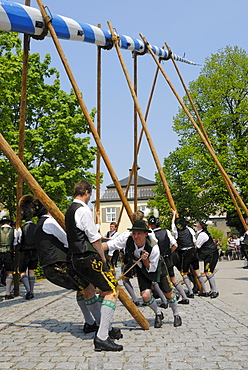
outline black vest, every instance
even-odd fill
[[[212,236],[210,234],[207,230],[201,230],[201,231],[198,235],[202,232],[204,232],[208,235],[209,239],[200,247],[202,248],[197,249],[198,254],[199,258],[203,259],[210,254],[218,250],[217,246],[213,240]]]
[[[65,217],[66,230],[69,247],[69,252],[76,254],[82,254],[90,250],[91,251],[97,252],[90,243],[87,236],[84,231],[83,231],[76,227],[75,218],[75,214],[76,210],[80,207],[84,206],[80,203],[73,202],[69,207],[66,212]]]
[[[68,248],[65,248],[62,242],[60,241],[53,235],[45,233],[42,228],[44,223],[47,218],[45,217],[41,217],[38,222],[36,226],[35,233],[35,237],[36,247],[38,251],[40,262],[42,267],[55,263],[59,261],[66,261],[68,253]]]
[[[183,230],[178,230],[178,235],[177,242],[178,246],[177,250],[187,249],[194,248],[195,248],[195,243],[194,245],[193,237],[189,229],[187,227]]]
[[[133,264],[133,259],[135,259],[134,254],[135,249],[135,245],[132,236],[130,235],[127,240],[126,244],[124,261],[130,268]],[[160,270],[160,265],[158,262],[158,266],[156,271],[154,272],[148,272],[146,268],[142,262],[142,269],[141,267],[142,272],[149,280],[153,281],[157,281],[159,280]],[[147,236],[144,250],[146,251],[150,254],[152,250],[152,249],[149,238]]]
[[[14,249],[13,245],[14,239],[14,229],[11,227],[6,226],[2,226],[1,228],[0,226],[0,252],[3,253],[9,252],[13,252]]]
[[[35,232],[36,226],[34,223],[28,222],[29,223],[25,223],[21,228],[22,232],[21,242],[20,251],[27,250],[36,249],[35,242],[34,234]]]
[[[112,234],[111,234],[111,231],[108,231],[106,235],[106,238],[109,238],[112,237],[116,233],[116,230],[113,231]],[[111,234],[111,235],[110,235]]]
[[[160,229],[154,231],[156,237],[158,241],[158,244],[160,251],[161,256],[166,257],[170,257],[171,255],[170,240],[168,236],[167,231],[166,229]]]

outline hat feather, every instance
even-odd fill
[[[147,207],[146,207],[144,211],[144,217],[148,218],[146,217],[151,213],[151,209]]]
[[[159,216],[159,211],[155,208],[154,207],[153,214],[155,218],[158,218]]]

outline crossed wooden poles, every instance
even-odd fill
[[[197,115],[199,121],[200,127],[196,124],[182,100],[178,95],[164,71],[159,61],[156,57],[144,36],[140,34],[157,66],[154,82],[147,109],[144,117],[138,101],[136,90],[132,83],[125,65],[118,42],[118,37],[115,33],[110,22],[108,22],[113,41],[134,102],[135,108],[134,115],[138,115],[142,125],[142,129],[137,147],[134,151],[134,157],[137,157],[138,152],[143,132],[145,133],[146,137],[166,194],[169,203],[172,209],[177,210],[174,202],[150,134],[146,122],[158,72],[160,70],[184,110],[197,131],[199,135],[219,169],[245,229],[248,229],[238,205],[236,198],[248,217],[248,210],[239,195],[215,154],[205,130],[198,114]],[[88,111],[60,44],[49,17],[46,12],[41,0],[37,0],[42,15],[52,37],[65,69],[73,88],[83,113],[88,123],[98,148],[99,155],[102,157],[115,185],[117,191],[131,221],[132,212],[131,208],[124,193],[123,192],[117,177],[100,139],[100,126],[96,129]],[[0,133],[0,148],[12,164],[18,173],[18,177],[25,181],[33,193],[44,205],[61,226],[65,229],[64,216],[35,180],[23,164],[22,159],[21,150],[18,157]],[[149,324],[142,314],[119,285],[119,298],[135,319],[143,329],[149,329]],[[137,162],[134,162],[130,176],[130,181],[134,171],[137,170]],[[21,117],[25,117],[25,103],[22,108],[22,112]],[[193,104],[192,100],[186,89],[186,92],[192,105]],[[23,90],[22,101],[25,101],[25,93]],[[24,75],[23,85],[25,88],[25,77]],[[26,5],[29,5],[30,1],[26,0]],[[177,68],[172,56],[171,58],[176,68]],[[100,62],[100,57],[98,53],[98,59]],[[99,87],[100,85],[100,74],[99,76]],[[19,190],[22,185],[18,185]],[[25,58],[24,60],[24,69],[25,67]],[[101,99],[99,95],[98,102]],[[97,108],[100,109],[100,103]]]

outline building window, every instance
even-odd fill
[[[128,198],[134,198],[134,186],[130,186],[128,193]]]
[[[107,207],[106,210],[106,222],[116,222],[116,207]]]

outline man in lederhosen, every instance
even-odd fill
[[[138,262],[135,269],[142,298],[145,304],[152,309],[155,314],[154,328],[159,328],[162,326],[163,314],[159,308],[156,301],[151,293],[153,283],[157,282],[160,288],[164,294],[170,307],[172,310],[174,318],[174,325],[175,327],[183,325],[180,315],[179,317],[177,299],[174,293],[173,293],[170,280],[166,266],[160,259],[160,254],[159,247],[154,239],[147,237],[152,231],[148,229],[144,220],[135,220],[132,227],[133,228],[129,229],[131,233],[122,245],[119,239],[117,238],[106,243],[110,251],[111,250],[123,248],[124,249],[126,265],[124,271],[128,271],[135,262],[141,258],[141,261]],[[122,277],[131,278],[134,272],[133,268]]]
[[[172,226],[172,230],[178,246],[174,253],[178,258],[173,261],[175,265],[181,274],[183,278],[184,282],[188,289],[188,298],[194,298],[194,294],[189,276],[190,266],[191,266],[198,279],[200,283],[203,291],[198,294],[204,296],[208,296],[205,285],[203,276],[201,274],[199,268],[199,260],[195,246],[196,242],[195,233],[193,229],[187,226],[187,220],[183,217],[176,218],[176,211],[173,211]]]
[[[183,300],[178,301],[179,304],[189,304],[189,300],[187,297],[182,285],[175,276],[173,262],[172,257],[172,253],[177,247],[177,243],[175,239],[171,234],[169,230],[160,228],[160,223],[161,223],[159,218],[154,216],[150,216],[148,220],[149,225],[153,231],[158,241],[158,245],[160,250],[160,253],[164,260],[166,264],[171,281],[176,289],[177,289]]]
[[[207,229],[207,225],[204,221],[200,220],[196,222],[197,232],[196,248],[200,259],[204,261],[204,271],[209,283],[211,291],[209,295],[211,299],[212,298],[217,298],[219,294],[216,287],[216,283],[214,275],[214,271],[218,261],[219,255],[217,246]]]
[[[19,268],[21,279],[26,291],[25,299],[29,300],[34,298],[34,293],[35,275],[34,271],[37,267],[38,263],[38,257],[37,248],[36,248],[34,235],[36,226],[32,220],[34,214],[30,211],[23,214],[22,218],[25,219],[25,224],[21,228],[20,254],[19,263]]]
[[[100,293],[103,298],[101,309],[101,318],[99,328],[94,339],[95,351],[119,351],[123,350],[123,346],[116,344],[109,336],[109,326],[115,311],[118,292],[116,289],[117,282],[107,265],[101,240],[102,236],[98,231],[93,219],[93,215],[88,205],[92,192],[92,187],[90,183],[84,180],[82,180],[75,184],[73,192],[74,197],[74,201],[69,207],[65,215],[66,229],[69,248],[72,263],[79,276],[93,284],[94,287],[100,289]]]

